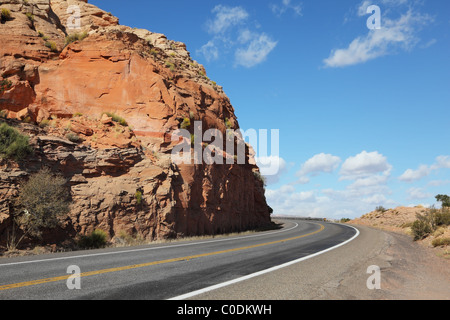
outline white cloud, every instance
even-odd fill
[[[216,43],[212,40],[209,41],[209,42],[201,47],[201,49],[197,50],[197,52],[202,54],[206,59],[209,62],[215,60],[217,60],[219,57],[219,50],[215,44]]]
[[[208,32],[214,34],[223,33],[232,27],[240,24],[247,19],[249,15],[246,10],[241,7],[230,7],[221,5],[217,5],[212,11],[215,15],[214,20],[210,20],[207,22]]]
[[[265,61],[269,53],[276,47],[277,43],[264,33],[259,34],[254,34],[249,37],[249,34],[244,35],[249,38],[247,47],[243,48],[238,48],[235,53],[235,64],[243,66],[249,68],[261,63],[261,62]]]
[[[383,56],[394,53],[397,49],[409,50],[413,48],[419,40],[416,35],[418,27],[429,23],[432,19],[427,15],[416,13],[409,9],[407,13],[403,14],[398,20],[392,20],[382,16],[381,29],[373,30],[369,30],[367,35],[358,37],[351,42],[347,48],[333,50],[328,58],[324,60],[325,67],[344,67],[359,64]],[[358,14],[363,13],[362,9],[369,1],[365,1],[358,10]]]
[[[422,188],[410,188],[407,192],[409,201],[410,200],[413,200],[424,199],[432,197],[432,194],[427,192]]]
[[[418,169],[414,170],[415,169],[407,169],[398,179],[405,182],[413,182],[421,179],[430,175],[434,171],[441,169],[450,169],[450,156],[446,156],[442,155],[443,156],[438,156],[433,164],[429,166],[425,165],[420,165]]]
[[[279,17],[280,17],[286,12],[289,10],[292,10],[296,16],[302,16],[302,8],[301,4],[293,4],[291,0],[282,0],[281,4],[275,4],[271,5],[271,9],[274,14]]]
[[[306,176],[310,175],[315,176],[321,173],[331,173],[336,170],[340,163],[341,163],[341,159],[339,157],[328,154],[322,153],[316,155],[309,159],[303,164],[301,168],[296,174],[299,178],[299,182],[304,184],[309,182],[309,178]]]
[[[214,17],[206,22],[207,31],[214,37],[199,49],[196,52],[204,57],[207,62],[218,60],[219,56],[224,59],[230,52],[234,52],[234,66],[243,66],[249,68],[253,67],[265,61],[270,53],[276,46],[277,42],[264,32],[252,30],[252,23],[254,28],[255,21],[248,21],[249,15],[245,9],[239,6],[233,7],[221,5],[217,5],[212,11]]]
[[[421,165],[417,170],[409,169],[408,169],[398,178],[402,181],[409,182],[411,182],[422,179],[424,177],[428,176],[431,172],[431,168],[425,165]]]
[[[381,172],[385,176],[389,176],[392,166],[387,162],[387,158],[381,154],[375,151],[369,153],[364,151],[359,154],[353,157],[349,157],[343,164],[340,172],[341,176],[341,180],[349,180],[365,178]]]

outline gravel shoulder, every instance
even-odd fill
[[[194,297],[195,300],[350,300],[450,300],[450,261],[437,256],[422,246],[412,241],[408,236],[364,226],[356,226],[360,232],[359,237],[347,244],[334,250],[288,267]],[[367,286],[367,281],[371,274],[367,273],[368,267],[373,265],[379,266],[381,270],[381,289],[369,290]]]

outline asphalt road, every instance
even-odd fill
[[[215,288],[238,279],[249,278],[258,273],[262,273],[269,269],[320,254],[327,254],[330,249],[347,243],[358,235],[358,230],[345,225],[299,220],[286,220],[283,229],[228,238],[215,238],[208,240],[187,241],[129,248],[93,250],[89,251],[56,254],[41,256],[0,259],[0,300],[16,299],[48,299],[55,300],[78,299],[101,300],[113,299],[126,300],[159,300],[175,298],[194,298],[206,288]],[[73,276],[71,266],[77,267],[80,273],[79,279]],[[74,288],[69,290],[68,284]]]

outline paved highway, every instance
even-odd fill
[[[0,259],[0,299],[49,299],[54,300],[77,299],[92,299],[97,300],[110,299],[157,300],[194,298],[199,294],[211,291],[288,265],[321,254],[325,254],[336,247],[344,245],[356,238],[359,232],[350,226],[322,222],[299,220],[285,220],[283,229],[227,238],[215,238],[207,240],[186,241],[129,248],[116,248],[7,259]],[[73,276],[79,270],[80,277]]]

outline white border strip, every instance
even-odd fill
[[[63,257],[34,260],[15,262],[0,264],[0,267],[7,266],[26,264],[57,261],[64,260],[82,258],[89,258],[97,256],[101,256],[121,254],[137,252],[156,250],[165,249],[169,249],[178,247],[191,246],[210,243],[229,241],[237,240],[256,237],[267,236],[280,233],[286,232],[294,229],[298,227],[298,223],[292,222],[296,225],[290,228],[272,232],[265,232],[253,235],[243,236],[239,236],[231,238],[226,238],[213,240],[209,240],[198,242],[186,243],[171,245],[164,245],[159,247],[155,247],[135,249],[118,251],[88,254]]]
[[[225,282],[192,292],[172,298],[167,300],[183,300],[224,287],[240,282],[262,275],[268,273],[281,269],[300,262],[304,261],[322,254],[333,250],[346,244],[352,241],[358,237],[360,233],[358,229],[352,226],[345,225],[348,227],[352,228],[356,230],[356,234],[350,239],[333,247],[324,250],[310,255],[296,260],[273,267],[242,277],[232,280]]]

